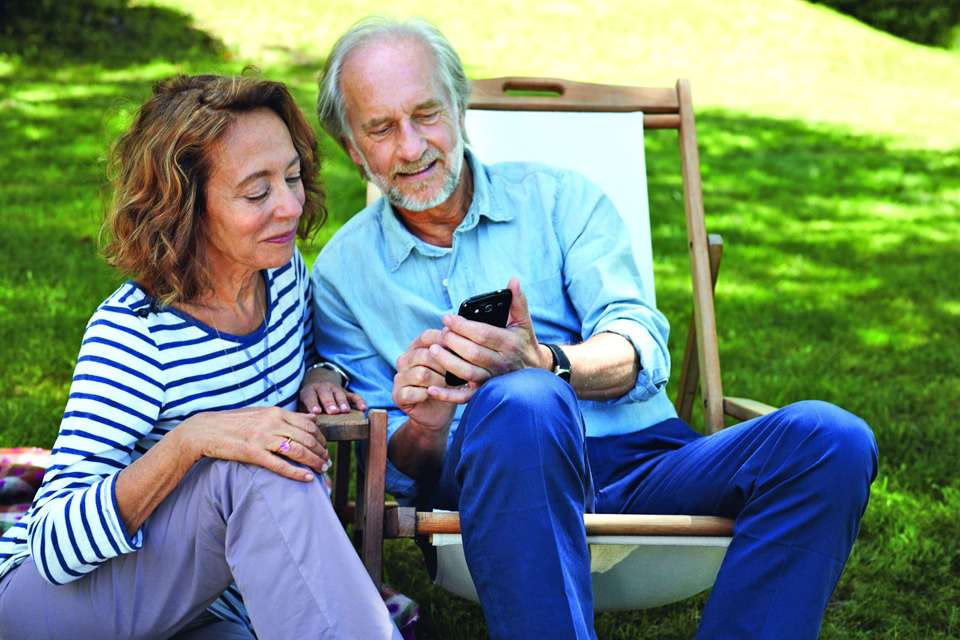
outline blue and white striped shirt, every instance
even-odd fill
[[[277,406],[294,409],[305,366],[314,360],[310,282],[301,256],[297,251],[284,267],[262,271],[269,299],[264,324],[248,335],[238,336],[218,331],[171,307],[160,308],[134,281],[125,283],[97,308],[86,328],[60,430],[52,452],[51,464],[29,512],[0,539],[0,578],[30,555],[42,576],[51,583],[61,584],[76,580],[114,557],[139,550],[143,542],[141,530],[128,537],[118,511],[114,486],[119,473],[182,421],[197,413],[253,406]],[[210,609],[228,620],[249,623],[238,593],[232,586]]]

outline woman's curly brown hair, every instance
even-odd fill
[[[316,136],[284,84],[251,77],[175,76],[155,84],[152,97],[141,107],[130,129],[118,139],[111,151],[110,174],[114,189],[113,201],[103,224],[108,238],[103,250],[108,263],[130,275],[163,305],[193,301],[213,287],[206,265],[204,223],[206,199],[205,190],[211,167],[210,151],[239,114],[261,108],[271,108],[285,123],[300,159],[305,201],[297,235],[306,239],[326,218],[325,199],[318,175],[320,162]]]

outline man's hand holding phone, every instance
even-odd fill
[[[451,388],[450,379],[446,379],[447,387],[432,387],[427,391],[432,397],[449,402],[459,403],[467,402],[462,391],[470,390],[470,397],[475,387],[492,377],[526,367],[549,368],[551,354],[545,355],[536,338],[526,300],[517,278],[511,278],[506,291],[510,297],[509,310],[504,328],[470,319],[469,307],[467,317],[450,315],[443,318],[444,328],[440,332],[438,343],[429,347],[430,354],[443,370],[467,382],[465,386]]]

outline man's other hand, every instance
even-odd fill
[[[433,355],[434,348],[446,351],[439,346],[441,331],[436,329],[428,329],[416,338],[396,362],[397,373],[394,378],[392,397],[396,405],[412,420],[422,427],[431,430],[445,430],[449,425],[455,410],[455,405],[467,402],[475,391],[477,385],[473,384],[451,389],[445,386],[444,376],[446,369]]]

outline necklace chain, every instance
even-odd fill
[[[262,317],[263,339],[265,347],[265,351],[263,355],[265,362],[264,368],[260,369],[249,352],[250,345],[243,347],[242,351],[245,357],[245,363],[249,363],[252,367],[264,380],[267,393],[265,399],[268,404],[273,404],[273,397],[275,393],[279,401],[280,391],[277,385],[270,376],[270,358],[271,354],[270,335],[270,329],[267,323],[266,313],[269,302],[269,292],[264,290],[264,307],[262,311]],[[240,379],[233,365],[229,348],[221,348],[226,359],[234,381],[234,386],[237,391],[241,391]],[[216,326],[211,325],[221,342],[229,342],[224,338]],[[234,354],[241,350],[238,348],[233,350]]]

